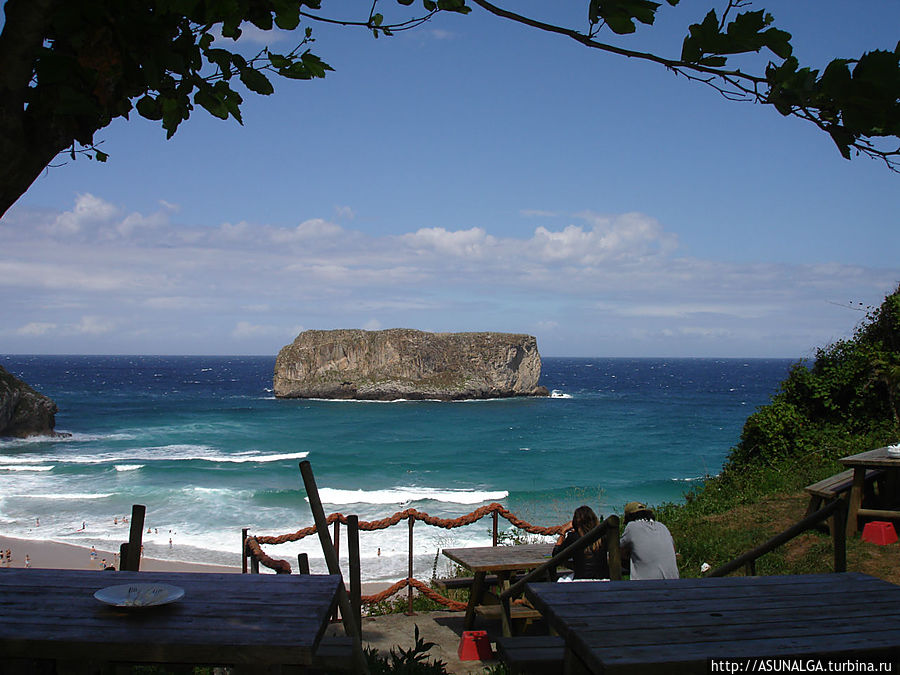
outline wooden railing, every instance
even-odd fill
[[[502,606],[501,616],[502,626],[504,636],[508,637],[512,635],[511,602],[513,598],[522,594],[526,583],[545,577],[559,565],[573,557],[575,553],[583,550],[606,535],[606,553],[608,557],[611,580],[621,580],[621,558],[619,546],[619,517],[612,514],[601,523],[569,545],[555,554],[543,564],[524,575],[508,588],[501,592],[498,597]]]
[[[747,576],[755,576],[756,572],[755,565],[758,558],[772,551],[799,535],[815,527],[830,517],[835,519],[831,528],[834,545],[834,572],[846,572],[846,503],[838,497],[821,508],[786,530],[771,538],[761,545],[710,572],[705,576],[712,577],[724,576],[743,567]]]

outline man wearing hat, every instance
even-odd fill
[[[623,558],[630,558],[630,576],[631,580],[650,579],[670,579],[679,578],[674,543],[671,533],[665,525],[655,520],[653,512],[642,502],[629,502],[625,507],[625,514],[624,518],[625,528],[620,541],[620,547]]]

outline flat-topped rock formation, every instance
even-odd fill
[[[548,395],[547,389],[538,385],[541,369],[541,361],[535,338],[529,335],[486,332],[470,333],[431,333],[410,329],[371,330],[312,330],[303,332],[290,344],[281,349],[277,357],[274,374],[275,397],[378,400],[419,399],[455,400]]]
[[[0,366],[0,436],[26,437],[36,435],[54,435],[55,415],[58,409],[54,401],[36,391],[23,381],[14,376]]]

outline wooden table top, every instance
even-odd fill
[[[0,657],[218,664],[309,664],[337,601],[338,575],[253,575],[222,573],[169,573],[18,569],[0,569]],[[185,589],[185,597],[171,604],[148,608],[123,609],[103,604],[92,596],[95,591],[108,586],[133,583],[168,583]]]
[[[594,673],[709,673],[709,658],[790,658],[836,656],[882,658],[889,663],[900,656],[900,587],[860,573],[631,581],[526,584],[526,596]]]
[[[499,572],[531,569],[539,566],[547,561],[551,557],[553,544],[530,544],[528,545],[475,547],[448,549],[443,549],[443,555],[474,572]]]
[[[853,467],[895,468],[900,468],[900,457],[893,457],[888,454],[888,447],[882,447],[839,459],[844,466]]]

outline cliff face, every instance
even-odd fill
[[[274,375],[274,394],[283,398],[331,398],[377,400],[414,399],[432,399],[447,400],[547,395],[547,389],[538,385],[542,363],[534,337],[520,334],[490,333],[430,333],[409,329],[392,329],[381,331],[347,330],[305,331],[278,353]]]
[[[55,415],[58,410],[57,405],[49,398],[37,392],[24,382],[9,373],[0,365],[0,436],[28,437],[26,436],[54,434]]]

